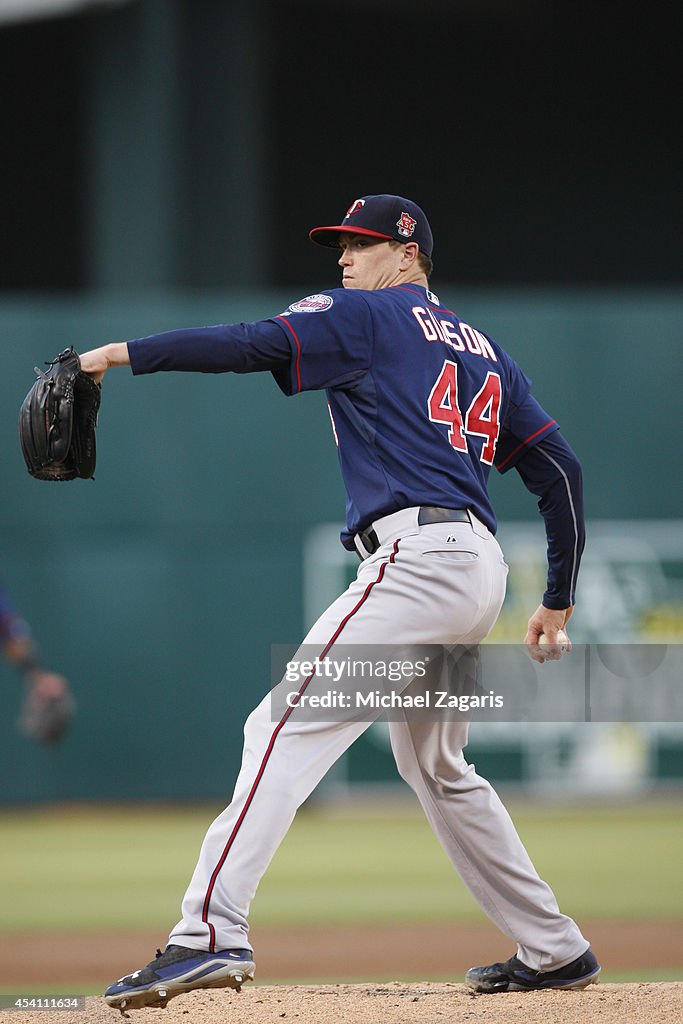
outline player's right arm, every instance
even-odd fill
[[[545,523],[547,539],[548,580],[542,603],[543,608],[565,614],[574,605],[578,573],[585,542],[582,472],[579,460],[558,429],[525,452],[515,466],[527,489],[539,498],[538,507]]]
[[[532,658],[541,661],[545,659],[535,646],[541,633],[553,644],[558,629],[564,629],[573,611],[578,573],[585,540],[582,474],[579,460],[562,435],[556,421],[546,413],[530,392],[530,383],[514,362],[510,360],[509,371],[511,402],[496,452],[495,467],[503,473],[514,467],[521,477],[527,489],[539,498],[538,507],[544,520],[547,543],[548,578],[547,588],[537,609],[530,617],[524,643],[529,646]]]
[[[529,619],[525,641],[534,660],[545,661],[544,653],[534,649],[542,633],[552,645],[559,629],[565,629],[574,607],[577,578],[585,540],[582,475],[580,462],[560,432],[557,430],[526,451],[516,463],[515,467],[528,490],[539,497],[538,507],[545,523],[547,542],[548,584],[541,603]]]

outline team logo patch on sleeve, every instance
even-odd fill
[[[313,294],[294,303],[289,306],[289,311],[297,313],[315,313],[324,311],[328,309],[332,306],[334,301],[332,297],[324,294]]]

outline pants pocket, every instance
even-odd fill
[[[474,551],[459,549],[455,550],[446,548],[448,549],[432,549],[422,552],[423,556],[429,559],[437,559],[441,561],[452,562],[476,562],[479,558],[479,554]]]

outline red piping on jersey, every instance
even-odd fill
[[[215,929],[208,919],[211,897],[218,877],[253,799],[274,747],[277,737],[304,693],[315,674],[315,668],[302,684],[287,710],[273,732],[255,779],[242,810],[210,879],[202,909],[202,920],[208,927],[210,935],[210,943],[209,952],[214,953],[216,938]],[[319,657],[322,661],[336,641],[348,622],[363,605],[374,587],[382,580],[387,565],[394,563],[400,541],[399,537],[394,543],[390,557],[382,563],[378,575],[366,588],[362,596],[354,608],[344,617]]]
[[[285,324],[292,334],[295,340],[297,353],[296,355],[295,366],[297,386],[297,393],[301,392],[300,362],[301,350],[300,342],[296,333],[286,317],[281,316],[277,316],[276,319],[281,321]]]
[[[555,424],[556,420],[550,420],[543,426],[526,439],[515,449],[508,455],[504,461],[496,466],[497,470],[501,472],[504,466],[519,452],[535,438],[542,433],[549,427]]]

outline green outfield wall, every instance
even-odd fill
[[[71,343],[80,349],[178,326],[254,319],[276,314],[298,295],[251,292],[120,293],[97,296],[9,297],[0,302],[0,345],[4,374],[0,429],[3,498],[0,513],[0,572],[39,640],[45,663],[71,678],[80,708],[72,733],[58,750],[42,750],[16,736],[14,722],[20,699],[20,681],[3,662],[0,679],[6,695],[0,731],[0,802],[61,799],[215,797],[229,790],[239,765],[243,717],[270,686],[270,644],[295,642],[302,634],[302,546],[307,531],[317,522],[342,520],[344,500],[324,396],[311,394],[285,399],[268,374],[239,377],[171,373],[136,379],[125,369],[106,377],[98,437],[97,479],[57,485],[33,480],[26,473],[17,438],[17,412],[33,377],[33,367]],[[592,518],[681,517],[683,486],[679,469],[683,292],[466,292],[434,282],[446,304],[507,347],[532,377],[537,398],[555,415],[585,465],[587,515]],[[530,518],[536,505],[514,473],[491,483],[500,518]]]

